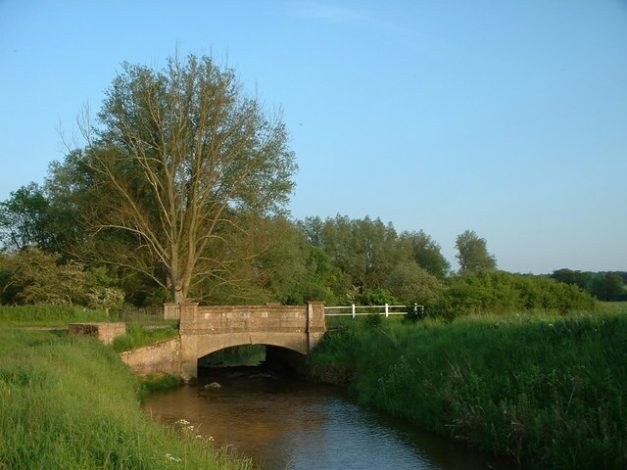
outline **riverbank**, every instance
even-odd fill
[[[27,331],[0,327],[0,468],[29,468],[33,469],[56,468],[121,468],[164,469],[168,468],[243,469],[252,467],[250,462],[235,459],[214,450],[209,439],[182,421],[175,429],[169,430],[150,420],[139,408],[140,385],[137,379],[121,362],[113,350],[89,338],[59,336],[49,332]]]
[[[419,427],[498,455],[510,456],[525,465],[536,468],[626,468],[627,462],[627,314],[621,313],[580,315],[569,317],[544,316],[474,317],[461,318],[451,323],[428,320],[414,324],[364,322],[348,322],[326,336],[311,358],[314,376],[328,380],[348,381],[350,391],[360,403],[405,419]]]

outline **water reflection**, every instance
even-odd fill
[[[171,392],[153,396],[145,404],[146,411],[163,422],[172,423],[182,418],[191,422],[202,435],[214,437],[217,446],[229,446],[234,453],[249,456],[262,468],[303,470],[318,469],[466,469],[509,468],[501,462],[490,461],[484,456],[466,450],[444,440],[416,432],[407,425],[361,408],[347,400],[341,391],[333,387],[315,385],[282,377],[239,371],[226,376],[204,378],[205,382],[218,381],[222,387],[218,390],[204,390],[201,383],[197,386],[185,386]]]

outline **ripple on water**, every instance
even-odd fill
[[[223,386],[218,390],[205,391],[199,386],[185,386],[167,393],[152,396],[145,403],[146,410],[157,419],[168,424],[183,418],[191,422],[200,434],[213,437],[218,446],[227,446],[236,454],[252,457],[261,467],[269,470],[290,468],[295,470],[328,469],[461,469],[510,468],[510,465],[467,450],[459,445],[416,431],[406,424],[362,408],[349,401],[341,391],[333,387],[322,386],[284,378],[239,376],[235,377],[211,377],[208,381],[218,381]]]

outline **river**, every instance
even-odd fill
[[[234,454],[251,457],[258,467],[270,470],[279,469],[309,470],[314,469],[461,469],[511,468],[508,464],[431,435],[417,431],[405,423],[357,406],[338,387],[318,385],[255,368],[210,369],[212,373],[201,378],[198,385],[186,385],[172,391],[152,395],[145,403],[145,411],[162,423],[172,424],[181,419],[189,421],[197,433],[206,437],[211,436],[218,447],[228,447]],[[206,390],[204,384],[218,382],[222,388]]]

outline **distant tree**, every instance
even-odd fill
[[[592,280],[591,291],[598,299],[608,301],[613,301],[621,299],[624,289],[624,285],[622,277],[620,274],[611,272],[600,273]]]
[[[492,271],[496,269],[496,260],[494,256],[489,254],[487,250],[487,243],[485,239],[478,236],[474,231],[467,230],[459,235],[456,240],[456,246],[458,253],[456,256],[460,265],[460,274],[474,274],[485,271]]]
[[[565,283],[575,285],[586,290],[599,299],[608,301],[623,300],[626,296],[625,289],[624,272],[584,272],[576,270],[564,269],[560,269],[552,272],[551,277]]]
[[[49,229],[50,221],[50,205],[42,189],[35,183],[31,183],[11,193],[8,199],[0,203],[0,239],[4,249],[10,251],[23,249],[30,246],[36,246],[42,249],[49,249],[52,242],[52,237]]]
[[[554,271],[551,275],[552,278],[564,283],[569,284],[575,285],[583,289],[590,290],[591,285],[594,274],[590,272],[585,272],[565,268]]]
[[[415,262],[429,273],[439,279],[443,279],[447,275],[450,268],[450,264],[442,254],[440,245],[437,243],[428,235],[423,230],[416,232],[403,232],[400,236],[400,243],[409,245],[411,251],[411,255]]]
[[[386,282],[386,287],[394,297],[400,302],[409,303],[417,302],[423,304],[427,303],[430,304],[436,302],[441,293],[443,286],[438,279],[419,266],[412,260],[406,260],[396,265],[391,272]]]
[[[159,71],[143,66],[126,64],[111,86],[98,116],[97,125],[86,124],[84,129],[88,144],[84,149],[70,153],[65,164],[54,168],[54,174],[75,184],[65,196],[68,200],[81,201],[81,220],[93,236],[93,252],[99,254],[101,260],[142,274],[170,292],[175,302],[184,302],[196,283],[213,276],[225,280],[230,266],[215,260],[212,254],[231,251],[231,240],[254,228],[246,223],[258,216],[280,212],[293,186],[291,177],[295,169],[293,154],[287,147],[287,134],[284,124],[278,119],[271,121],[264,116],[257,101],[243,96],[233,71],[219,69],[210,58],[189,56],[187,60],[169,59],[166,69]],[[80,199],[73,196],[72,189],[80,193]]]
[[[309,218],[299,224],[301,230],[309,242],[323,250],[334,265],[349,276],[353,285],[360,291],[382,288],[390,272],[401,257],[397,233],[391,224],[385,224],[378,218],[351,219],[346,216],[338,215],[334,218],[329,218],[323,221],[318,218]]]

